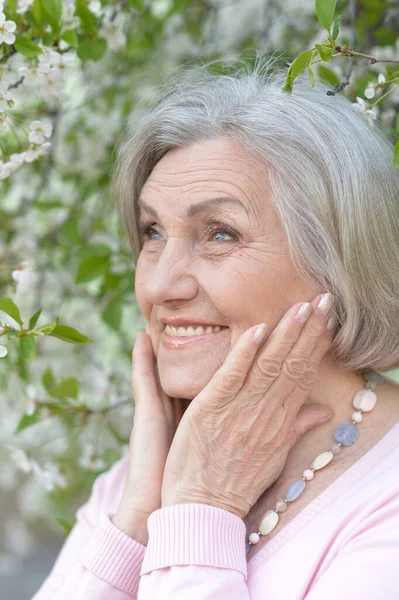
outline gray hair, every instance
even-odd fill
[[[177,146],[186,147],[194,143],[228,135],[244,144],[248,152],[261,157],[268,170],[270,198],[281,220],[293,262],[299,274],[311,285],[334,294],[337,325],[330,351],[342,369],[360,372],[365,369],[387,370],[399,366],[399,170],[392,167],[393,144],[380,124],[369,125],[363,116],[354,112],[348,99],[342,95],[327,95],[328,87],[318,82],[313,90],[304,76],[296,80],[292,94],[283,91],[287,68],[272,68],[276,59],[257,55],[254,65],[233,66],[223,73],[210,71],[207,64],[182,71],[166,80],[156,103],[141,117],[134,134],[127,139],[120,149],[114,175],[114,188],[117,206],[135,261],[142,247],[137,227],[137,201],[142,187],[156,164],[167,151]]]

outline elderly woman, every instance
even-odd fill
[[[345,96],[329,96],[322,84],[313,89],[301,77],[291,94],[282,91],[286,71],[273,70],[269,61],[258,56],[253,69],[237,69],[221,76],[199,67],[169,85],[121,151],[116,176],[118,205],[133,252],[138,305],[147,322],[147,330],[138,333],[133,352],[132,388],[136,407],[129,453],[95,481],[89,501],[77,511],[77,521],[52,570],[33,600],[188,600],[277,600],[398,599],[399,582],[399,387],[377,373],[399,365],[399,171],[392,168],[392,144],[381,131],[354,112]]]

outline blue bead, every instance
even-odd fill
[[[285,499],[290,502],[293,501],[299,497],[304,490],[306,486],[306,482],[304,480],[300,479],[292,483],[288,489],[285,496]]]
[[[335,437],[336,441],[341,443],[344,446],[350,446],[354,444],[358,438],[359,432],[357,428],[353,423],[347,422],[342,422],[338,427],[335,433]]]
[[[245,544],[245,549],[246,555],[248,554],[251,548],[251,547],[247,541]]]
[[[365,381],[374,382],[377,384],[380,384],[384,382],[384,377],[375,371],[371,370],[368,371],[366,371],[362,372],[362,376]]]

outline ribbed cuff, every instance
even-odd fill
[[[140,570],[146,550],[146,547],[123,532],[112,522],[109,515],[102,513],[100,517],[100,523],[84,550],[81,561],[86,568],[99,577],[113,585],[117,588],[132,595],[137,596],[140,577]]]
[[[198,565],[239,570],[244,576],[245,582],[247,575],[247,565],[245,551],[245,539],[246,529],[243,520],[228,511],[205,504],[197,503],[182,503],[159,509],[152,513],[147,522],[149,540],[141,571],[141,576],[153,570],[176,565]]]

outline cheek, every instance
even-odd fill
[[[152,308],[152,306],[148,301],[145,294],[145,278],[148,273],[148,268],[145,264],[140,255],[136,265],[135,278],[135,294],[138,306],[142,314],[149,320],[150,313]]]

